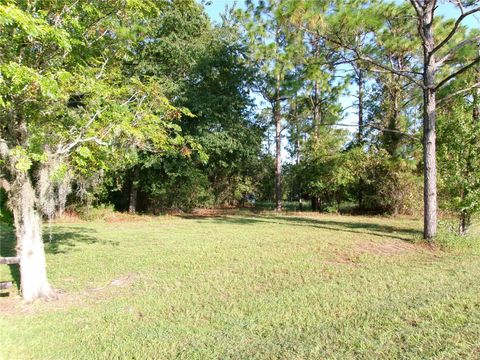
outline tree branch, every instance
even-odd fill
[[[97,137],[88,137],[90,138],[78,139],[58,150],[57,153],[59,155],[64,155],[68,153],[79,144],[88,142],[92,142],[102,146],[108,146],[108,144]]]
[[[368,56],[364,56],[360,54],[357,54],[358,58],[357,59],[365,61],[371,64],[372,65],[391,73],[401,76],[408,79],[409,80],[417,85],[422,88],[425,88],[425,85],[410,75],[407,74],[418,74],[418,73],[411,71],[407,71],[397,70],[385,65],[379,63],[374,60]]]
[[[440,60],[436,62],[437,66],[440,66],[445,62],[451,59],[455,52],[457,51],[464,46],[471,43],[480,42],[480,35],[479,35],[472,38],[464,40],[448,51],[448,53]]]
[[[476,65],[478,63],[480,63],[480,57],[477,58],[469,64],[450,75],[448,76],[438,84],[435,88],[435,90],[438,90],[439,89],[449,81],[456,77],[457,76],[465,72],[469,69]]]
[[[363,124],[362,127],[367,127],[384,132],[388,132],[397,133],[410,138],[417,140],[418,140],[421,139],[414,135],[412,135],[402,131],[394,129],[390,129],[382,127],[382,126],[377,124],[367,123],[368,124]],[[334,126],[349,127],[353,127],[357,128],[359,126],[356,124],[347,124],[338,123],[334,124],[318,124],[321,126]]]
[[[410,0],[411,3],[417,15],[418,24],[417,26],[417,30],[424,43],[427,41],[425,35],[422,30],[423,26],[423,19],[424,11],[420,3],[416,0]]]
[[[462,15],[461,16],[457,18],[452,29],[448,35],[436,46],[434,48],[431,53],[432,55],[434,54],[444,46],[455,34],[462,21],[468,16],[475,13],[480,11],[480,6],[465,12],[462,11]],[[415,0],[410,0],[413,1]]]
[[[445,97],[440,99],[437,104],[438,106],[442,106],[443,105],[451,99],[458,95],[469,92],[471,90],[475,88],[480,88],[480,82],[477,82],[477,83],[467,88],[459,90],[453,93],[452,93]]]
[[[410,0],[410,2],[414,8],[418,16],[418,18],[420,18],[422,17],[422,13],[423,11],[421,7],[419,2],[416,0]]]
[[[372,65],[389,72],[406,78],[420,87],[425,88],[424,84],[420,82],[409,74],[420,74],[413,71],[409,71],[397,70],[385,65],[380,63],[368,56],[363,55],[355,48],[350,47],[344,44],[340,41],[333,39],[330,37],[325,35],[321,35],[325,40],[331,42],[336,45],[353,52],[357,57],[351,61],[361,60],[369,63]]]

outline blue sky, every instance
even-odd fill
[[[210,0],[210,5],[205,7],[207,13],[213,21],[220,21],[220,14],[224,12],[225,6],[229,6],[230,7],[234,4],[242,8],[245,2],[244,0],[234,1],[236,0]],[[446,17],[457,17],[459,14],[457,9],[453,4],[449,4],[444,0],[439,0],[439,7],[437,13]],[[480,27],[480,15],[475,16],[471,16],[464,20],[464,24],[470,27]],[[404,2],[400,0],[396,0],[397,4],[398,3]]]
[[[213,21],[218,22],[220,21],[220,14],[224,12],[226,6],[230,7],[235,4],[238,7],[243,7],[245,3],[245,0],[210,0],[209,5],[205,7],[206,12]],[[437,14],[447,17],[451,17],[455,18],[459,16],[459,10],[452,4],[447,3],[445,0],[440,0]],[[462,23],[471,28],[480,28],[480,15],[475,16],[468,16]],[[346,96],[341,100],[345,108],[352,104],[353,98],[348,96]],[[353,123],[356,121],[355,114],[349,113],[345,119],[346,123]],[[394,0],[398,3],[404,2],[401,0]]]
[[[243,7],[243,6],[245,2],[244,0],[237,1],[231,0],[210,0],[210,5],[204,7],[207,13],[212,20],[216,22],[220,21],[220,14],[224,12],[226,6],[230,7],[235,4],[239,7]]]

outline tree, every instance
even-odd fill
[[[466,235],[472,222],[472,218],[480,209],[480,183],[477,176],[480,171],[480,123],[478,113],[479,100],[478,95],[478,90],[480,86],[478,75],[479,66],[466,71],[439,91],[438,124],[439,191],[441,195],[440,203],[442,207],[458,216],[458,234]],[[478,52],[478,44],[472,44],[463,48],[464,61],[468,62],[471,55]]]
[[[397,6],[390,4],[380,4],[376,2],[362,2],[362,6],[352,7],[353,2],[332,2],[330,15],[326,18],[324,30],[321,37],[347,51],[352,60],[360,60],[379,71],[387,72],[404,77],[423,90],[423,142],[424,196],[424,239],[433,240],[437,231],[437,212],[436,137],[436,93],[444,86],[464,72],[476,66],[480,61],[478,54],[472,56],[466,64],[459,67],[449,67],[462,52],[465,47],[480,40],[478,35],[469,35],[461,25],[464,19],[480,11],[475,1],[449,1],[458,11],[460,15],[454,20],[444,20],[436,15],[437,5],[437,0],[410,0],[414,14],[418,31],[417,38],[422,47],[422,55],[412,49],[411,56],[417,59],[410,68],[400,69],[376,56],[371,46],[379,29],[384,26],[385,14],[390,13]],[[365,33],[370,35],[371,41],[360,47],[350,36],[360,27]],[[303,7],[315,9],[315,2],[306,2]],[[405,13],[395,12],[404,18]]]
[[[108,166],[108,159],[114,157],[119,150],[140,143],[151,148],[160,148],[175,131],[171,121],[182,111],[170,105],[155,81],[124,77],[121,70],[121,59],[128,55],[129,43],[129,20],[141,18],[144,9],[155,10],[150,3],[129,3],[128,7],[120,1],[112,3],[98,2],[83,4],[58,1],[43,3],[0,4],[0,19],[0,149],[2,186],[7,193],[14,218],[20,267],[22,297],[28,302],[41,297],[51,297],[56,295],[48,281],[41,229],[41,215],[51,211],[53,189],[56,182],[63,180],[68,172],[74,174],[92,167]]]
[[[179,122],[184,138],[195,142],[196,148],[188,144],[182,147],[183,157],[175,151],[164,156],[139,150],[138,162],[133,162],[127,167],[111,174],[111,178],[122,179],[121,194],[116,192],[109,198],[119,210],[127,209],[130,195],[136,193],[139,200],[138,211],[156,211],[173,207],[188,210],[194,207],[241,204],[245,193],[255,193],[258,182],[256,175],[260,157],[263,128],[257,124],[252,112],[253,103],[249,92],[251,87],[253,73],[244,61],[246,50],[240,40],[238,30],[232,21],[230,13],[225,14],[223,23],[215,27],[211,24],[201,5],[194,0],[178,0],[164,3],[161,8],[162,16],[143,19],[142,32],[135,47],[135,53],[125,66],[130,74],[149,77],[154,76],[162,85],[174,105],[178,107],[187,107],[194,116],[182,116]],[[135,168],[140,168],[139,175],[135,176]]]
[[[457,99],[454,103],[450,103],[448,107],[440,107],[439,112],[438,141],[439,175],[439,187],[442,198],[441,204],[448,210],[454,212],[458,217],[458,233],[462,235],[467,234],[473,215],[480,210],[480,181],[478,177],[480,170],[480,123],[472,116],[471,109],[472,105],[468,104],[467,99]]]
[[[461,14],[453,23],[447,34],[442,36],[440,41],[435,39],[436,31],[434,22],[437,5],[435,0],[410,0],[417,14],[418,30],[423,49],[423,59],[422,86],[424,102],[423,106],[424,112],[423,126],[424,130],[423,138],[424,156],[424,238],[431,240],[436,236],[437,230],[437,173],[436,150],[436,117],[437,103],[436,94],[439,89],[457,76],[480,62],[480,57],[476,56],[469,64],[454,70],[448,75],[439,78],[438,74],[443,64],[451,60],[462,47],[474,41],[480,41],[478,37],[455,42],[461,29],[460,23],[468,16],[480,11],[480,7],[472,7],[475,2],[469,1],[451,1],[459,9]],[[440,52],[446,49],[445,54]]]
[[[257,70],[255,88],[265,99],[271,107],[272,118],[275,128],[275,179],[276,211],[282,211],[282,187],[282,135],[283,125],[282,104],[293,91],[295,75],[291,72],[299,61],[302,51],[301,41],[303,37],[302,33],[289,27],[288,19],[284,15],[286,3],[280,0],[270,0],[266,2],[262,1],[256,5],[251,1],[247,1],[247,10],[237,12],[237,18],[245,33],[247,46],[249,50],[249,64]]]

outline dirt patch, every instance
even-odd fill
[[[333,252],[334,256],[333,258],[329,259],[326,260],[327,263],[331,265],[341,265],[358,266],[358,262],[359,260],[358,255],[345,253],[346,252],[341,252],[337,250]]]
[[[238,208],[214,208],[210,209],[195,209],[188,213],[177,212],[173,212],[169,213],[171,215],[184,217],[188,218],[189,217],[193,218],[204,217],[221,217],[229,215],[237,215],[241,213],[241,210]]]
[[[149,221],[157,218],[153,215],[135,214],[131,214],[122,212],[112,212],[100,217],[95,220],[102,220],[108,223],[130,222],[134,222]],[[82,223],[89,222],[89,220],[82,219],[78,213],[71,211],[61,216],[56,218],[51,221],[51,223],[60,224]]]
[[[117,295],[121,288],[127,288],[133,285],[138,277],[137,274],[130,273],[124,276],[114,279],[104,286],[95,288],[88,288],[83,291],[73,293],[69,293],[58,290],[55,298],[49,299],[40,299],[30,303],[25,303],[18,294],[13,294],[9,297],[0,297],[0,316],[31,315],[52,311],[63,311],[75,306],[80,306],[88,302],[92,302],[100,301],[104,298]]]
[[[431,255],[432,258],[441,258],[441,251],[434,247],[425,243],[415,244],[402,241],[381,242],[367,241],[357,241],[350,249],[343,251],[335,250],[331,252],[332,258],[326,260],[327,264],[338,265],[360,266],[360,257],[364,254],[378,256],[398,256],[418,254],[426,254]]]
[[[154,217],[149,215],[140,215],[121,213],[117,213],[117,212],[110,215],[112,216],[108,216],[103,220],[108,223],[118,223],[131,222],[135,222],[148,221],[154,219]]]
[[[392,241],[384,243],[377,242],[371,241],[358,241],[353,247],[353,252],[360,254],[368,254],[389,256],[392,255],[399,255],[415,253],[433,252],[437,250],[435,248],[427,244],[418,244],[410,243],[403,241]]]
[[[113,280],[107,285],[102,287],[94,288],[88,288],[87,291],[99,291],[104,290],[109,287],[126,287],[130,286],[134,283],[136,276],[135,274],[128,274],[126,275],[121,277]]]
[[[396,255],[414,252],[421,250],[414,244],[405,242],[395,241],[396,242],[381,243],[370,241],[363,241],[361,242],[357,242],[353,247],[353,251],[360,254],[364,253],[376,255]]]

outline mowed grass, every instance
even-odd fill
[[[54,286],[65,291],[57,301],[23,304],[17,299],[0,297],[0,358],[7,359],[317,359],[480,359],[480,265],[478,247],[443,251],[418,243],[421,223],[417,220],[324,215],[298,216],[252,215],[213,218],[147,217],[118,222],[60,223],[44,228],[49,276]],[[5,265],[1,267],[0,280],[7,280],[12,276]],[[1,237],[5,241],[9,230],[3,226]]]

